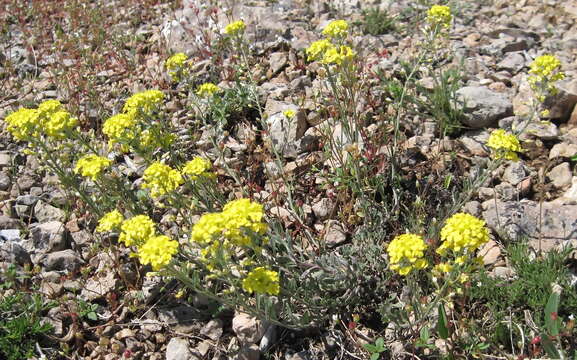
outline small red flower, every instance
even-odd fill
[[[531,344],[534,345],[536,345],[540,343],[541,341],[541,337],[539,336],[534,337],[531,341]]]

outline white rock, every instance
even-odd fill
[[[569,163],[565,162],[558,165],[551,169],[551,170],[547,175],[553,184],[557,188],[563,188],[571,184],[572,178],[572,174]]]
[[[549,159],[553,159],[557,157],[571,158],[572,157],[576,155],[577,155],[577,144],[570,144],[566,143],[562,142],[564,143],[559,143],[554,145],[549,154]]]
[[[188,340],[184,338],[172,338],[169,342],[166,349],[166,360],[191,360],[193,355],[190,349],[190,346]]]
[[[232,328],[234,333],[235,333],[241,344],[246,345],[254,344],[258,342],[263,336],[267,327],[259,320],[245,313],[239,313],[237,312],[234,317],[232,323]],[[258,352],[258,345],[257,350]]]
[[[472,128],[482,128],[494,125],[500,119],[513,115],[513,105],[504,95],[494,92],[485,87],[470,86],[461,88],[457,92],[457,96],[460,101],[464,102],[464,107],[465,117],[463,120],[464,124]]]

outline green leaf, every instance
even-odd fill
[[[436,328],[439,335],[442,339],[447,339],[449,336],[448,322],[444,306],[441,302],[439,305],[438,312],[439,319],[438,320]]]
[[[491,345],[482,342],[477,345],[477,348],[480,350],[485,350],[489,348],[490,346]]]
[[[423,343],[427,343],[429,339],[430,335],[429,331],[428,326],[424,326],[420,331],[420,339]]]
[[[88,319],[94,321],[98,320],[97,314],[94,312],[90,312],[86,315]]]
[[[379,351],[380,352],[384,350],[384,339],[381,337],[380,337],[376,340],[375,344]]]
[[[377,352],[377,347],[375,345],[371,344],[364,344],[363,346],[365,350],[369,351],[369,352],[373,353]]]
[[[549,335],[554,336],[559,335],[559,331],[561,324],[561,320],[558,315],[558,310],[560,299],[560,294],[554,290],[551,294],[547,303],[545,307],[545,324]]]
[[[372,360],[378,360],[380,356],[380,354],[378,353],[373,353],[370,358]]]

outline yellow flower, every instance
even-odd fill
[[[117,210],[112,211],[107,213],[99,220],[99,224],[96,229],[97,232],[102,232],[111,231],[118,228],[123,223],[124,219],[123,215]]]
[[[160,106],[164,99],[164,93],[158,90],[147,90],[133,95],[127,99],[123,108],[123,112],[127,114],[132,116],[141,115],[149,116],[160,108]]]
[[[214,175],[208,171],[211,169],[212,165],[210,161],[201,157],[196,157],[190,161],[186,163],[182,171],[183,174],[189,175],[192,180],[196,180],[199,176],[210,177],[214,177]]]
[[[231,36],[235,36],[243,33],[246,28],[245,24],[242,20],[238,20],[227,25],[224,30],[224,33]]]
[[[247,276],[242,282],[243,289],[249,293],[253,293],[254,292],[263,294],[278,295],[280,290],[279,280],[279,276],[278,272],[267,269],[263,267],[258,267],[251,271]]]
[[[170,239],[168,236],[162,235],[151,237],[142,245],[138,248],[137,254],[142,264],[150,264],[155,272],[169,264],[174,254],[176,254],[178,250],[178,242]]]
[[[263,207],[260,203],[253,202],[248,199],[240,199],[229,202],[224,206],[222,214],[226,223],[226,228],[223,235],[237,245],[242,246],[249,246],[253,245],[250,237],[245,232],[245,230],[250,230],[251,232],[263,235],[267,229],[267,225],[262,222],[264,215]]]
[[[60,111],[63,111],[64,109],[60,101],[56,100],[47,100],[39,104],[38,108],[39,116],[44,118],[48,118],[53,114]]]
[[[108,159],[94,154],[86,155],[79,159],[74,170],[75,173],[79,173],[85,177],[89,177],[93,180],[96,180],[101,174],[102,170],[110,166],[112,162]]]
[[[565,78],[565,74],[561,70],[561,62],[554,55],[543,55],[536,58],[530,65],[529,73],[531,74],[528,79],[530,86],[535,93],[538,101],[544,102],[548,95],[558,93],[554,83]]]
[[[308,61],[314,61],[322,59],[325,53],[330,49],[335,47],[330,41],[326,39],[324,39],[313,42],[305,51],[308,57],[307,58]]]
[[[197,88],[196,94],[201,97],[207,98],[212,96],[217,92],[220,90],[219,87],[212,83],[204,83]]]
[[[286,109],[288,110],[283,111],[283,115],[288,119],[290,119],[294,117],[296,113],[295,110],[291,109]]]
[[[445,28],[449,27],[452,20],[451,10],[448,6],[434,5],[427,11],[427,22],[432,26],[441,26]]]
[[[353,60],[351,59],[355,56],[355,52],[348,46],[344,46],[334,47],[334,46],[330,48],[325,52],[321,62],[325,64],[333,64],[341,65],[343,62]]]
[[[173,169],[169,166],[158,162],[154,162],[144,171],[142,188],[146,188],[150,189],[151,196],[155,198],[173,191],[177,188],[184,182],[182,176],[178,170]]]
[[[65,134],[77,125],[78,120],[70,115],[67,111],[60,110],[55,112],[50,115],[47,121],[44,125],[45,131],[47,136],[59,139],[63,138]]]
[[[505,158],[505,159],[517,161],[518,157],[517,152],[523,151],[519,142],[519,141],[515,135],[508,133],[504,129],[499,129],[492,132],[486,145],[491,148],[494,152],[494,156],[496,159]]]
[[[433,269],[434,272],[439,273],[441,274],[450,272],[452,269],[452,265],[444,262],[436,265],[435,266]]]
[[[251,240],[251,233],[265,235],[268,226],[262,221],[264,217],[264,213],[262,205],[247,199],[241,199],[228,202],[220,213],[211,213],[203,215],[193,228],[191,237],[193,241],[203,244],[207,244],[223,236],[237,246],[256,247]]]
[[[184,53],[177,53],[172,56],[166,60],[165,65],[166,69],[169,70],[169,75],[174,82],[180,81],[180,79],[188,74],[188,69],[185,65],[188,58]]]
[[[4,119],[7,124],[7,129],[12,135],[12,136],[18,140],[24,140],[33,137],[38,137],[41,123],[39,113],[37,109],[20,108],[16,111],[11,113]]]
[[[552,55],[547,54],[538,57],[530,64],[530,68],[529,73],[535,75],[539,77],[548,79],[550,81],[556,81],[564,79],[564,73],[560,71],[561,67],[561,63],[559,59]]]
[[[440,234],[442,242],[441,246],[437,249],[437,253],[444,255],[448,249],[456,253],[463,253],[461,252],[471,253],[482,245],[489,241],[489,231],[485,225],[485,221],[479,219],[467,213],[457,213],[448,219]]]
[[[118,240],[128,246],[136,245],[137,247],[142,245],[151,237],[155,236],[155,224],[147,215],[138,215],[123,222],[121,226],[121,233]]]
[[[107,119],[103,125],[103,132],[110,140],[110,144],[119,142],[132,140],[135,136],[134,129],[136,122],[134,116],[126,114],[121,113],[113,116]]]
[[[389,256],[390,266],[391,270],[397,271],[401,275],[406,275],[415,269],[422,269],[428,266],[427,262],[424,258],[424,253],[427,247],[427,246],[421,236],[414,234],[407,233],[402,235],[396,236],[387,247],[387,252]]]
[[[333,38],[341,38],[346,36],[348,32],[348,23],[344,20],[335,20],[331,22],[323,29],[322,34],[328,37]]]
[[[455,264],[462,265],[466,262],[467,258],[464,256],[460,256],[455,259]]]
[[[191,237],[192,240],[198,243],[203,244],[207,244],[212,242],[215,238],[217,236],[221,234],[226,223],[224,218],[221,213],[209,213],[203,215],[199,220],[193,227]]]

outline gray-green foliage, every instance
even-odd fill
[[[389,33],[395,31],[396,27],[396,18],[390,14],[387,10],[382,10],[378,8],[371,8],[371,9],[363,11],[363,20],[357,23],[362,29],[363,33],[377,36]]]
[[[480,283],[472,288],[471,295],[473,299],[484,301],[490,309],[498,313],[509,312],[509,309],[518,310],[529,309],[535,314],[539,323],[543,323],[543,318],[538,314],[542,313],[551,293],[551,285],[557,282],[564,290],[564,299],[559,308],[560,314],[577,314],[577,294],[570,284],[569,270],[565,263],[572,249],[561,251],[552,250],[547,254],[531,259],[529,247],[524,244],[514,244],[508,248],[510,265],[517,276],[511,281],[498,278],[493,278],[484,273],[480,279]]]
[[[437,123],[439,128],[439,132],[441,136],[452,135],[461,128],[461,119],[463,115],[462,109],[463,105],[458,102],[456,93],[462,83],[461,78],[462,78],[460,70],[455,68],[441,71],[433,76],[434,88],[430,91],[419,90],[425,94],[426,99],[419,104],[427,113],[431,114]]]

